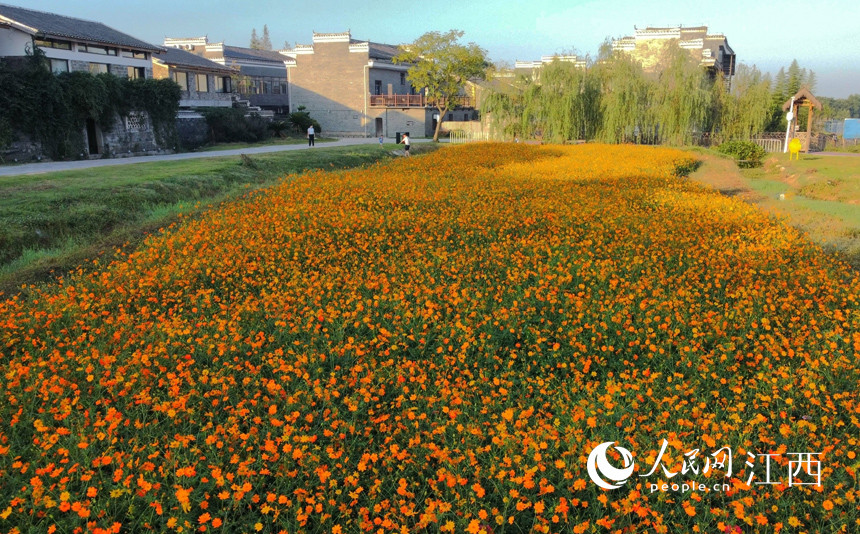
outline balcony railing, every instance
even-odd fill
[[[393,107],[397,108],[422,107],[434,107],[434,102],[427,99],[422,95],[370,95],[370,107]],[[472,107],[472,100],[470,97],[462,96],[455,99],[455,107]]]

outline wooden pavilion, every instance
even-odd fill
[[[812,134],[813,112],[816,107],[820,112],[823,108],[821,102],[815,97],[807,87],[802,87],[792,98],[785,102],[782,108],[784,112],[792,111],[793,115],[793,121],[796,126],[799,119],[799,110],[804,107],[808,108],[807,122],[805,135],[802,133],[797,133],[797,127],[791,129],[792,136],[801,140],[803,146],[803,150],[808,153],[812,144]]]

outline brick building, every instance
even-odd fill
[[[433,110],[427,107],[424,96],[405,79],[409,65],[392,63],[392,58],[400,52],[396,46],[351,39],[350,32],[340,33],[313,33],[312,45],[296,45],[293,49],[280,51],[295,62],[287,64],[291,111],[296,111],[301,105],[319,122],[325,134],[368,137],[373,136],[394,137],[397,132],[408,132],[417,137],[431,136],[434,128]]]

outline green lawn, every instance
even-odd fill
[[[85,261],[125,245],[134,245],[146,234],[175,221],[180,213],[189,213],[271,183],[287,175],[317,169],[335,170],[365,165],[393,157],[394,144],[381,148],[376,145],[320,148],[312,151],[293,151],[259,155],[246,159],[239,157],[216,157],[182,161],[145,163],[29,176],[0,177],[0,294],[15,292],[21,285],[45,280],[52,273],[63,273]]]
[[[256,143],[224,143],[198,148],[194,152],[205,152],[237,149],[252,148],[266,146],[295,145],[307,144],[307,138],[303,137],[273,138],[265,141]],[[322,143],[333,142],[337,138],[332,138],[316,137],[314,143]]]
[[[807,232],[810,238],[819,243],[826,249],[844,255],[846,260],[860,269],[860,157],[814,155],[800,155],[800,160],[789,161],[787,154],[770,155],[761,168],[740,171],[748,186],[763,197],[757,201],[763,207],[788,218],[791,223]]]

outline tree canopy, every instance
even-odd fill
[[[612,50],[608,42],[601,48],[596,61],[577,64],[558,60],[544,64],[530,76],[500,76],[482,99],[481,110],[489,117],[491,133],[510,139],[517,137],[539,137],[552,142],[575,140],[597,140],[610,143],[628,142],[686,144],[708,137],[714,142],[751,139],[762,132],[785,131],[783,104],[799,87],[814,85],[815,75],[794,61],[788,69],[782,68],[774,81],[754,66],[739,65],[730,85],[721,73],[702,69],[692,57],[675,43],[666,43],[658,69],[646,72],[640,63],[628,54]],[[860,112],[860,97],[855,95],[846,99],[824,99],[830,104],[819,117],[846,117]]]
[[[411,44],[401,46],[399,54],[393,58],[393,62],[411,64],[406,77],[413,87],[424,89],[427,100],[440,112],[433,140],[438,141],[441,125],[448,110],[455,108],[466,82],[475,79],[484,79],[486,71],[489,66],[486,55],[486,51],[474,43],[460,44],[459,40],[463,35],[463,31],[451,30],[445,33],[427,32]]]
[[[256,28],[252,29],[249,48],[257,50],[267,50],[271,51],[273,47],[269,34],[268,26],[264,24],[263,29],[262,37],[258,36]]]

